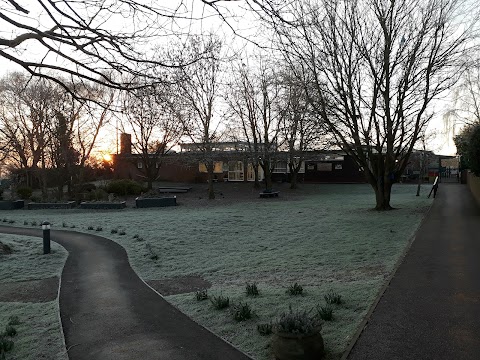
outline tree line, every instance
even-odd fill
[[[229,138],[246,141],[252,153],[252,161],[263,168],[268,188],[276,150],[289,151],[290,169],[295,175],[305,151],[331,142],[352,157],[363,171],[375,194],[377,210],[390,210],[391,188],[404,171],[414,147],[434,114],[432,103],[455,84],[469,65],[467,54],[476,51],[478,28],[478,10],[470,2],[461,0],[353,1],[329,0],[305,0],[288,2],[249,0],[242,1],[269,41],[263,43],[245,35],[234,25],[237,20],[231,4],[215,1],[197,1],[223,21],[237,36],[259,46],[253,53],[228,55],[224,40],[213,34],[195,34],[182,32],[181,22],[195,17],[187,12],[188,1],[179,1],[177,8],[146,6],[130,0],[117,1],[108,8],[101,0],[89,2],[90,9],[73,8],[68,0],[56,2],[37,0],[47,10],[50,28],[33,27],[18,21],[18,17],[30,10],[10,0],[10,16],[1,19],[17,30],[12,39],[0,39],[0,55],[20,65],[33,77],[51,81],[61,87],[72,105],[48,115],[55,125],[49,125],[51,140],[41,140],[31,146],[30,164],[16,153],[20,166],[53,166],[62,168],[68,173],[66,162],[74,153],[71,116],[91,102],[110,110],[106,89],[120,90],[113,102],[125,114],[122,118],[133,129],[136,149],[148,162],[152,153],[159,159],[173,143],[186,139],[197,145],[211,180],[213,176],[212,150],[216,141]],[[47,55],[42,62],[27,62],[14,54],[17,46],[36,40],[46,49]],[[117,31],[106,28],[106,23],[120,18],[131,19],[132,24]],[[145,165],[146,177],[152,179],[156,176],[153,162]],[[173,39],[152,49],[148,44],[154,38]],[[67,64],[59,67],[48,61],[53,53]],[[11,150],[19,147],[4,140],[1,147]],[[33,138],[46,131],[32,124],[35,129]],[[209,181],[209,195],[214,198],[213,181]],[[88,89],[100,85],[103,89],[93,93]],[[47,143],[49,152],[37,151]],[[97,106],[92,114],[101,112]]]

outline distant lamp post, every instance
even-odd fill
[[[42,224],[43,236],[43,253],[45,254],[49,254],[51,250],[50,243],[50,224],[48,221],[44,221]]]

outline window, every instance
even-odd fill
[[[143,167],[143,163],[142,162],[138,162],[137,164],[137,168],[140,169],[144,168]]]
[[[231,181],[243,181],[244,179],[244,165],[242,161],[229,161],[228,164],[228,180]]]
[[[287,173],[287,162],[285,161],[277,161],[275,164],[275,168],[273,169],[273,173]]]
[[[328,163],[318,162],[317,165],[317,171],[332,171],[332,163]]]

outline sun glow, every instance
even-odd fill
[[[102,157],[103,160],[107,162],[111,162],[113,159],[111,155],[109,154],[103,154]]]

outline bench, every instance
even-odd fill
[[[279,191],[265,191],[260,193],[260,198],[267,198],[278,197],[279,195]]]
[[[176,187],[173,186],[169,187],[161,187],[157,188],[157,191],[160,193],[185,193],[192,189],[190,188],[192,187]]]

